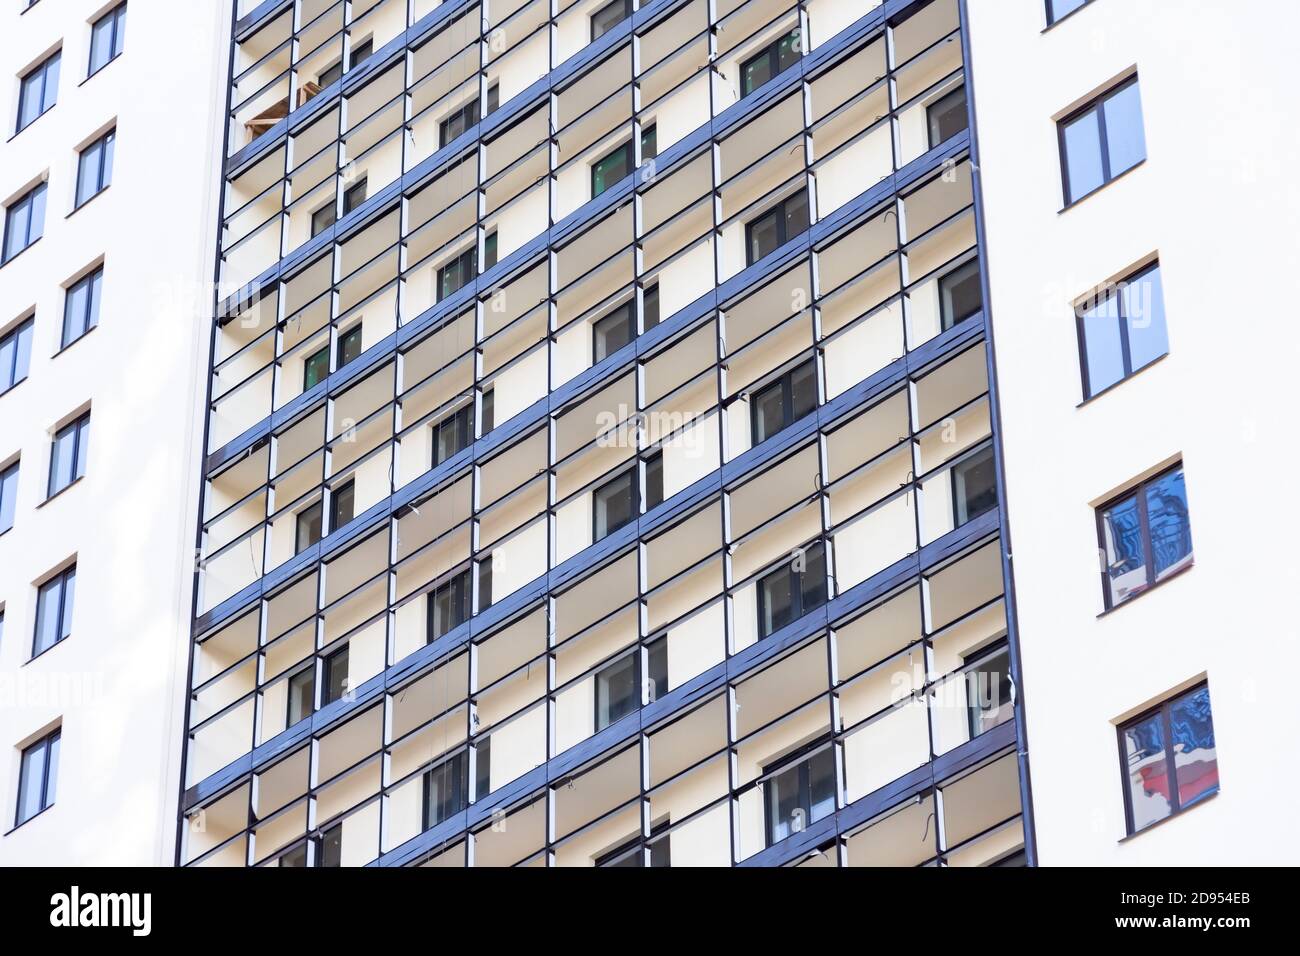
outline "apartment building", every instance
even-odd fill
[[[210,117],[224,63],[228,15],[217,2],[176,4],[165,0],[7,0],[0,12],[6,94],[0,114],[0,197],[4,222],[0,266],[0,750],[0,864],[171,864],[175,851],[174,820],[190,609],[202,410],[220,150]]]
[[[180,865],[291,866],[1023,865],[1028,859],[1023,723],[1012,687],[1018,651],[1008,591],[968,98],[962,5],[953,0],[633,1],[272,0],[235,9],[201,520],[201,549],[178,851]]]
[[[1024,669],[1039,863],[1053,864],[1278,864],[1300,841],[1300,829],[1275,803],[1297,783],[1291,763],[1277,759],[1300,715],[1295,696],[1279,689],[1300,662],[1294,626],[1272,596],[1293,591],[1297,568],[1282,543],[1295,533],[1295,516],[1272,501],[1273,482],[1294,467],[1284,383],[1293,381],[1297,339],[1280,287],[1300,266],[1293,225],[1300,213],[1300,190],[1290,169],[1300,138],[1287,116],[1292,102],[1287,76],[1300,16],[1295,4],[1268,0],[1235,7],[1209,0],[1055,0],[1048,4],[969,0],[971,63],[1001,415],[1016,595]]]

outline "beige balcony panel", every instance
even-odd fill
[[[862,829],[849,836],[846,842],[847,865],[858,867],[916,867],[934,857],[936,850],[936,835],[933,821],[936,813],[933,795],[920,799],[910,800],[888,811]]]
[[[876,605],[864,614],[850,621],[835,627],[835,645],[838,680],[847,681],[921,639],[921,612],[918,586],[913,586]]]

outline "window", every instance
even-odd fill
[[[647,459],[645,465],[646,510],[654,508],[664,500],[663,465],[662,451]]]
[[[944,95],[927,108],[927,119],[929,131],[929,146],[931,150],[966,129],[968,125],[967,114],[966,92],[964,85]]]
[[[1138,79],[1134,77],[1059,123],[1059,133],[1066,206],[1076,202],[1145,159],[1145,144]]]
[[[482,737],[475,746],[475,800],[479,799],[491,792],[491,775],[490,771],[491,761],[491,737]]]
[[[746,225],[747,265],[751,265],[772,252],[791,239],[805,232],[809,227],[809,217],[807,193],[803,188],[781,201]]]
[[[972,739],[1013,717],[1013,695],[1009,672],[1009,653],[1005,641],[1000,641],[990,647],[979,650],[966,661],[968,730]]]
[[[979,261],[975,259],[963,264],[940,278],[938,286],[940,302],[941,327],[944,332],[959,323],[980,314],[983,308]]]
[[[303,391],[305,392],[316,386],[328,376],[330,353],[329,346],[327,345],[307,357],[304,363],[304,374]]]
[[[424,774],[422,780],[423,829],[428,830],[468,807],[468,751],[462,751]]]
[[[0,395],[27,378],[30,362],[32,337],[34,328],[34,319],[29,318],[8,333],[0,337]]]
[[[633,653],[597,671],[595,675],[595,730],[599,732],[623,717],[640,709],[640,683],[638,679],[638,653]]]
[[[36,620],[32,657],[36,657],[70,636],[75,593],[76,569],[75,565],[53,577],[38,588]]]
[[[295,554],[299,553],[315,544],[321,539],[323,531],[322,517],[323,513],[321,500],[314,503],[296,514],[296,524]]]
[[[1076,311],[1080,346],[1084,396],[1089,399],[1168,353],[1168,343],[1160,268],[1154,264],[1100,293]]]
[[[653,839],[667,830],[671,822],[666,819],[652,827],[651,832],[652,842],[646,843],[637,835],[614,849],[600,855],[593,860],[594,867],[613,868],[641,868],[645,866],[645,850],[648,846],[650,859],[649,866],[654,868],[671,866],[670,838]]]
[[[593,364],[597,364],[631,342],[636,337],[635,314],[635,300],[630,300],[596,321],[593,325]]]
[[[304,868],[308,866],[307,857],[307,844],[305,843],[281,855],[277,860],[275,865],[282,868]]]
[[[470,445],[473,440],[472,406],[467,405],[451,415],[432,425],[433,435],[433,459],[430,467],[435,467],[451,458]]]
[[[1127,832],[1131,834],[1188,808],[1220,789],[1210,697],[1207,685],[1203,684],[1122,725],[1119,729],[1119,745],[1123,776]]]
[[[593,542],[600,540],[632,521],[639,513],[639,493],[636,469],[631,469],[595,489],[593,493]]]
[[[339,335],[339,359],[338,368],[341,369],[359,357],[363,351],[362,330],[362,325],[359,323]]]
[[[660,320],[659,297],[659,288],[657,283],[643,290],[643,326],[645,332],[657,326]]]
[[[836,779],[834,753],[830,745],[774,773],[766,767],[763,774],[772,774],[762,782],[769,847],[835,812]]]
[[[645,162],[655,158],[657,155],[657,128],[656,124],[652,123],[642,128],[641,137],[641,162]]]
[[[350,59],[350,69],[355,69],[373,55],[373,37],[369,37],[364,40],[354,45],[351,50]]]
[[[6,263],[40,239],[43,235],[47,188],[43,181],[7,207],[3,251],[3,262]]]
[[[322,233],[337,221],[336,203],[332,199],[327,205],[323,206],[312,214],[311,227],[311,234],[312,238]]]
[[[801,54],[799,39],[799,31],[797,27],[742,63],[740,68],[741,96],[746,96],[797,62]]]
[[[65,293],[65,310],[61,343],[61,348],[65,348],[77,340],[97,325],[100,312],[103,271],[102,265],[70,286]]]
[[[759,580],[757,586],[758,629],[760,638],[769,636],[805,614],[825,604],[827,600],[827,586],[823,543],[817,542],[802,552],[798,552],[779,567]]]
[[[484,241],[484,248],[485,252],[484,267],[485,271],[492,268],[498,262],[498,232],[494,230],[486,235]]]
[[[631,140],[617,147],[609,153],[595,162],[591,167],[591,195],[593,199],[624,178],[632,170],[634,163]]]
[[[52,805],[55,800],[61,735],[61,729],[55,731],[24,749],[21,756],[17,808],[15,826],[21,825]]]
[[[951,470],[952,492],[955,529],[997,507],[997,492],[994,453],[991,445],[957,463]]]
[[[321,89],[327,88],[341,78],[343,71],[343,64],[341,59],[318,75],[317,86]]]
[[[90,415],[86,414],[55,432],[52,446],[47,494],[49,498],[85,475],[88,449]]]
[[[476,265],[477,253],[477,247],[471,247],[437,271],[437,283],[439,291],[439,300],[444,299],[458,291],[475,278],[477,271]]]
[[[75,207],[78,208],[109,186],[111,182],[112,169],[115,141],[115,129],[83,149],[79,155]]]
[[[667,634],[647,644],[647,654],[650,688],[652,695],[651,702],[658,700],[665,696],[669,690],[668,649],[668,639]]]
[[[439,128],[439,148],[444,147],[480,121],[480,111],[479,99],[475,98],[453,113],[441,122]]]
[[[492,590],[493,562],[491,557],[478,562],[477,568],[478,572],[478,595],[477,608],[480,613],[492,604]]]
[[[325,657],[323,661],[323,684],[322,707],[345,697],[350,689],[349,678],[349,646],[345,644],[342,648]]]
[[[489,387],[484,389],[482,393],[481,410],[481,435],[487,435],[495,426],[495,394],[494,389]]]
[[[489,85],[486,98],[487,102],[486,111],[488,116],[499,108],[500,99],[499,88],[499,83],[495,82]]]
[[[817,405],[817,388],[815,362],[810,359],[781,376],[776,380],[755,392],[750,406],[752,444],[757,445],[776,434],[815,409]]]
[[[314,709],[315,669],[314,664],[291,676],[288,681],[286,727],[290,727],[311,714]]]
[[[335,532],[354,518],[355,498],[355,480],[349,480],[331,492],[331,513],[329,529],[329,533]]]
[[[1098,529],[1101,551],[1104,556],[1103,589],[1107,609],[1122,603],[1194,563],[1183,468],[1181,464],[1149,480],[1098,510]]]
[[[21,79],[17,127],[15,132],[19,133],[56,104],[61,58],[61,51],[57,51]]]
[[[323,868],[338,868],[342,866],[342,846],[343,822],[341,821],[324,831],[317,843],[317,866]]]
[[[16,462],[6,468],[0,469],[0,534],[13,528],[19,471],[19,464]]]
[[[428,641],[430,642],[448,633],[468,620],[471,615],[471,582],[469,569],[458,573],[428,593]]]
[[[1091,0],[1047,0],[1048,26],[1055,23],[1087,4]]]
[[[345,216],[363,204],[367,197],[368,177],[363,177],[344,190],[343,198],[343,212]]]
[[[114,59],[122,52],[124,40],[126,11],[126,4],[122,3],[94,23],[92,29],[90,61],[88,75],[93,75]]]
[[[613,0],[596,11],[591,18],[591,38],[593,42],[632,15],[632,5],[631,0]]]

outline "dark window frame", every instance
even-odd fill
[[[444,148],[447,144],[463,134],[481,121],[479,96],[475,97],[452,112],[439,123],[439,149]],[[453,133],[452,128],[453,123],[459,123],[459,129]]]
[[[92,23],[89,47],[87,79],[95,75],[124,53],[124,35],[127,4],[125,1],[106,12]],[[109,56],[96,66],[95,60],[96,49],[95,36],[101,26],[106,24],[110,30]]]
[[[460,627],[474,615],[473,600],[473,583],[470,566],[448,576],[426,592],[426,644],[431,643]],[[448,598],[448,610],[451,620],[443,630],[436,630],[438,611],[437,603],[445,594]]]
[[[821,403],[819,382],[815,358],[811,357],[796,364],[771,381],[751,393],[749,404],[751,447],[755,447],[774,437],[793,425],[802,416],[796,416],[794,382],[796,375],[804,371],[811,365],[814,390],[812,407],[814,411]],[[780,390],[783,422],[780,427],[759,437],[759,416],[760,398],[778,390]]]
[[[318,497],[314,502],[295,513],[295,555],[299,554],[318,543],[326,534],[324,524],[325,519],[323,499]],[[308,538],[312,532],[311,526],[314,521],[316,525],[316,538],[303,542],[304,530]]]
[[[937,292],[939,297],[940,325],[941,332],[948,330],[983,313],[984,309],[982,277],[979,257],[968,260],[950,269],[939,278]],[[958,317],[954,308],[950,304],[953,298],[952,289],[971,278],[973,273],[980,293],[980,304],[978,309]]]
[[[1061,22],[1089,5],[1093,0],[1083,0],[1078,5],[1057,16],[1056,9],[1057,0],[1046,0],[1047,27],[1049,28]]]
[[[593,486],[592,491],[592,508],[591,539],[593,544],[605,539],[638,519],[641,515],[642,497],[639,469],[639,460],[634,466],[623,471],[616,475]],[[631,496],[627,520],[611,527],[607,520],[605,534],[599,534],[599,525],[598,502],[600,493],[625,482],[629,483]]]
[[[37,606],[33,636],[31,660],[52,649],[71,637],[71,616],[75,611],[75,607],[69,607],[69,590],[71,585],[72,593],[72,602],[75,606],[75,589],[77,565],[73,564],[43,581],[37,588]],[[43,621],[41,613],[43,595],[52,588],[58,588],[58,598],[55,640],[44,647],[39,646]]]
[[[806,570],[801,571],[795,570],[792,556],[785,556],[777,567],[758,576],[755,583],[755,597],[758,639],[763,640],[810,612],[826,605],[830,599],[830,585],[826,570],[826,543],[820,538],[802,547]],[[766,629],[765,622],[768,617],[768,584],[782,577],[786,577],[791,597],[789,609],[790,621],[771,630]],[[803,576],[809,573],[810,555],[814,552],[820,552],[821,580],[817,584],[820,599],[805,606]]]
[[[984,730],[977,729],[977,722],[985,712],[975,705],[979,702],[979,697],[973,703],[969,695],[969,686],[973,679],[978,682],[977,674],[985,672],[981,668],[1000,657],[1006,657],[1006,666],[1002,674],[1007,693],[1005,702],[1002,698],[1004,694],[999,690],[998,708],[1006,704],[1014,705],[1015,697],[1010,671],[1009,641],[1004,630],[1002,636],[964,657],[962,666],[968,685],[967,710],[967,727],[969,738],[972,740],[1007,721],[1004,720]]]
[[[935,138],[938,131],[937,115],[941,109],[948,107],[954,100],[961,98],[965,123],[962,129],[969,129],[969,107],[966,97],[966,87],[964,81],[961,85],[938,98],[926,107],[927,128],[929,149],[933,149],[952,138],[957,132],[942,138]]]
[[[48,202],[48,183],[42,180],[5,207],[5,222],[3,234],[3,243],[0,247],[0,265],[6,264],[16,258],[42,238]],[[20,247],[10,251],[11,240],[14,235],[15,219],[15,211],[26,207],[26,225],[24,230],[23,243]],[[36,223],[38,202],[40,214],[38,224]]]
[[[643,707],[641,652],[638,647],[633,653],[626,654],[597,668],[593,673],[593,729],[598,733]],[[626,669],[630,665],[632,672],[632,691],[630,697],[632,706],[615,717],[602,720],[601,695],[601,680],[605,680],[605,687],[609,686],[609,672]],[[614,710],[612,706],[606,706],[606,712]],[[626,707],[626,699],[619,702]]]
[[[1124,309],[1125,297],[1122,291],[1160,271],[1161,262],[1157,259],[1129,274],[1124,278],[1108,285],[1076,306],[1075,315],[1082,388],[1085,401],[1095,397],[1110,389],[1119,385],[1169,354],[1168,339],[1168,323],[1164,315],[1163,282],[1161,277],[1161,301],[1160,306],[1165,333],[1166,347],[1163,353],[1141,366],[1134,368],[1132,358],[1132,344],[1129,336],[1128,319]],[[1118,326],[1124,375],[1115,381],[1094,389],[1090,377],[1086,325],[1086,313],[1109,300],[1113,300]]]
[[[791,30],[779,36],[765,47],[741,62],[739,66],[738,78],[740,85],[740,98],[747,96],[788,69],[803,56],[801,45],[796,45],[801,36],[800,27],[796,26]],[[769,76],[764,81],[747,89],[745,78],[749,68],[763,59],[767,60]],[[781,68],[780,48],[782,43],[795,38],[790,49],[795,52],[792,62]]]
[[[632,15],[632,0],[611,0],[590,14],[589,25],[590,42],[594,42],[612,30]],[[615,21],[610,22],[598,30],[598,20],[601,15],[615,8],[621,8],[622,15]]]
[[[810,212],[806,182],[794,192],[784,197],[745,224],[745,239],[746,267],[752,266],[777,250],[794,238],[807,232],[811,228]],[[773,219],[777,237],[774,247],[754,257],[754,230],[769,219]],[[808,224],[801,230],[791,234],[788,225],[789,211],[796,207],[801,199],[804,210],[803,218]]]
[[[61,755],[61,726],[22,749],[19,762],[19,776],[14,828],[21,826],[38,816],[55,803],[55,795],[50,792],[51,765],[56,762],[50,759],[52,749],[57,746]],[[27,755],[38,749],[43,750],[42,771],[40,785],[39,808],[25,818],[22,814],[27,780],[25,769]],[[55,776],[57,781],[58,770],[55,766]]]
[[[1139,76],[1136,73],[1116,83],[1057,121],[1057,137],[1065,208],[1069,208],[1094,194],[1119,177],[1140,165],[1146,157],[1119,173],[1113,173],[1110,163],[1109,136],[1105,114],[1105,104],[1119,94],[1139,83]],[[1066,140],[1066,129],[1092,111],[1097,111],[1099,160],[1101,164],[1102,180],[1100,184],[1076,196],[1072,191],[1070,179],[1070,170]],[[1145,141],[1145,116],[1143,132]]]
[[[0,336],[0,357],[6,349],[12,349],[7,369],[3,373],[8,383],[0,387],[0,395],[4,395],[10,390],[27,379],[30,371],[30,360],[35,319],[33,315],[18,323],[8,332]]]
[[[56,105],[58,100],[58,85],[61,74],[61,62],[62,48],[60,47],[25,73],[19,77],[19,94],[15,136],[27,128]],[[24,124],[23,119],[30,90],[28,83],[40,74],[40,109]],[[52,102],[49,96],[50,72],[52,68],[55,73]]]
[[[292,727],[298,722],[311,716],[315,709],[316,667],[314,657],[311,664],[296,671],[287,678],[285,728]],[[296,720],[293,715],[295,696],[295,684],[299,684],[304,677],[309,681],[310,691],[310,698],[306,705],[302,714]]]
[[[593,200],[627,177],[636,168],[632,140],[629,140],[612,149],[593,162],[590,167],[590,195]],[[606,162],[621,157],[623,161],[624,171],[618,178],[606,182],[602,188],[598,188],[598,180],[605,178],[601,166]]]
[[[78,152],[78,163],[74,202],[74,211],[79,209],[106,189],[111,185],[112,167],[115,150],[116,127],[105,132]],[[83,167],[91,151],[98,149],[97,164],[93,190],[84,196],[81,195]]]
[[[458,255],[453,257],[437,270],[436,279],[439,302],[452,296],[470,284],[477,277],[477,243]],[[458,276],[461,281],[453,288],[447,288],[447,279],[453,275]]]
[[[459,454],[474,442],[473,425],[473,404],[466,404],[452,413],[430,424],[431,435],[430,468],[435,468]],[[454,437],[456,448],[444,456],[442,437],[450,432]]]
[[[592,325],[592,365],[596,365],[613,354],[635,341],[638,335],[635,299],[630,299],[594,321]],[[609,329],[624,328],[627,334],[627,341],[611,350],[606,345],[602,352],[602,337],[607,340]]]
[[[773,761],[762,768],[760,783],[763,795],[764,838],[767,846],[772,846],[805,830],[838,810],[841,794],[838,772],[833,773],[835,791],[832,795],[832,808],[826,815],[812,818],[813,801],[811,766],[812,761],[824,753],[828,754],[832,764],[832,770],[837,770],[837,758],[834,740],[829,737],[821,737]],[[801,830],[793,831],[779,838],[774,831],[775,792],[773,788],[776,779],[793,770],[798,771],[800,797],[808,795],[808,817]]]
[[[345,641],[340,647],[322,657],[322,664],[320,698],[320,708],[324,707],[347,696],[353,689],[350,683],[350,642]],[[336,677],[335,668],[344,668],[338,696],[333,696],[333,687]]]
[[[470,803],[469,752],[467,747],[459,750],[434,765],[421,772],[421,812],[422,832],[429,830],[467,809]],[[447,803],[450,807],[445,814],[433,819],[434,804],[432,791],[434,774],[440,773],[453,785],[450,801],[440,800],[440,804]]]
[[[1218,784],[1210,791],[1197,796],[1187,806],[1182,805],[1177,778],[1177,766],[1173,749],[1174,737],[1170,716],[1173,706],[1204,689],[1208,694],[1208,680],[1202,680],[1117,725],[1117,737],[1124,805],[1126,836],[1133,836],[1187,811],[1219,792]],[[1129,768],[1125,735],[1128,730],[1156,716],[1161,718],[1166,776],[1173,783],[1169,788],[1170,813],[1139,828],[1135,828],[1134,822]],[[1213,700],[1211,696],[1210,722],[1213,727]],[[1216,762],[1217,766],[1217,739],[1216,735]]]
[[[0,467],[0,535],[12,529],[16,512],[15,500],[17,495],[17,487],[20,474],[21,458],[6,466]]]
[[[88,452],[88,433],[91,415],[88,410],[57,430],[52,438],[49,471],[47,482],[47,500],[69,487],[85,475]],[[57,452],[60,440],[70,435],[72,444],[71,476],[65,483],[55,486],[58,457]]]
[[[322,537],[331,534],[341,528],[355,517],[355,478],[350,478],[330,491],[330,509],[328,530],[322,527]],[[352,495],[352,514],[346,517],[342,516],[339,510],[339,505],[346,495]]]
[[[64,310],[60,344],[60,350],[65,349],[98,326],[104,275],[104,266],[100,264],[67,287],[64,294]],[[77,295],[84,291],[84,308],[81,316],[74,316],[72,311]],[[76,334],[70,334],[73,328],[70,324],[72,318],[77,318]]]
[[[1185,479],[1184,461],[1180,461],[1165,468],[1108,499],[1094,509],[1099,555],[1104,566],[1107,555],[1104,513],[1131,498],[1136,500],[1138,520],[1138,531],[1141,540],[1143,565],[1146,571],[1147,582],[1140,591],[1132,592],[1121,601],[1112,602],[1110,588],[1109,567],[1103,566],[1100,573],[1105,610],[1109,611],[1126,604],[1147,593],[1160,583],[1194,566],[1195,560],[1195,548],[1191,542],[1190,515],[1190,503],[1188,507],[1187,528],[1189,547],[1186,566],[1160,580],[1155,579],[1155,558],[1152,544],[1146,491],[1149,487],[1176,472],[1183,471]]]
[[[953,528],[957,529],[998,507],[996,476],[996,459],[992,442],[964,453],[961,458],[952,464],[949,470],[952,507]],[[974,514],[967,514],[964,519],[961,513],[963,501],[959,496],[959,468],[972,468],[982,461],[986,461],[993,470],[993,489],[994,499],[992,505]]]
[[[362,324],[359,322],[338,335],[338,363],[336,371],[345,367],[360,356],[364,350],[361,346]],[[349,348],[354,342],[358,343],[356,353],[349,358],[348,354]]]

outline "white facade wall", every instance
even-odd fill
[[[973,78],[986,233],[1038,851],[1041,864],[1277,864],[1300,844],[1300,827],[1284,805],[1300,781],[1297,764],[1286,756],[1300,710],[1288,683],[1300,662],[1297,628],[1284,603],[1297,582],[1295,511],[1278,491],[1298,459],[1291,443],[1297,334],[1287,285],[1300,269],[1295,223],[1300,215],[1300,185],[1291,167],[1300,147],[1289,71],[1300,26],[1300,8],[1286,0],[1253,0],[1248,9],[1214,0],[1097,0],[1047,31],[1042,0],[969,0]],[[1217,796],[1126,841],[1117,724],[1202,677],[1209,678],[1221,787]],[[1184,460],[1195,568],[1103,616],[1094,507],[1179,456]],[[1170,347],[1167,357],[1083,405],[1073,302],[1153,254],[1160,257]],[[1134,67],[1139,75],[1147,151],[1146,162],[1064,212],[1055,120]]]
[[[24,11],[17,0],[1,9],[4,142],[0,144],[0,196],[7,205],[41,177],[49,180],[43,238],[0,269],[0,334],[35,311],[32,357],[27,380],[0,396],[0,463],[21,456],[14,528],[0,536],[0,602],[5,618],[0,667],[0,864],[173,864],[199,476],[219,166],[230,4],[216,0],[129,0],[123,54],[87,80],[91,22],[115,5],[98,0],[42,0]],[[63,735],[54,804],[13,831],[21,747],[61,724]],[[33,660],[36,584],[75,559],[78,569],[71,636]],[[92,411],[86,477],[45,501],[52,430],[85,407]],[[99,327],[59,352],[65,285],[102,258],[104,269]],[[116,122],[117,138],[111,187],[77,211],[73,211],[77,149]],[[58,104],[14,137],[20,76],[62,44]]]

